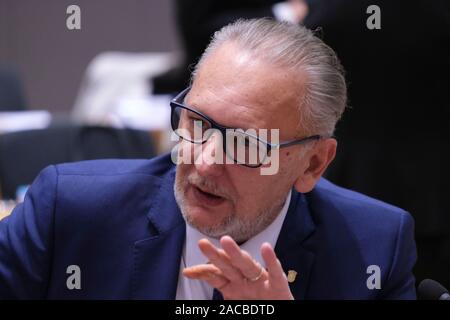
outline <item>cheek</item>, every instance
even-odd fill
[[[228,171],[228,175],[230,182],[231,187],[234,191],[237,198],[241,199],[247,195],[252,192],[254,186],[253,179],[243,172],[238,172],[241,170],[230,170]],[[236,168],[239,169],[241,168]]]
[[[286,179],[290,181],[295,181],[303,165],[304,165],[303,160],[299,155],[297,150],[293,151],[286,151],[280,155],[280,170],[279,174],[281,179]]]
[[[231,176],[238,199],[238,206],[248,208],[260,205],[270,199],[275,192],[274,191],[277,187],[277,180],[279,179],[278,175],[260,175],[260,169],[250,169],[256,172],[236,172]]]
[[[185,185],[187,180],[187,178],[192,169],[193,165],[187,164],[178,164],[177,167],[176,171],[177,179],[178,180],[180,181],[182,185]]]
[[[194,162],[195,157],[194,152],[194,144],[184,140],[182,140],[178,145],[178,160],[180,165],[186,165],[193,164]]]

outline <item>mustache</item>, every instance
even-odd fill
[[[187,179],[188,183],[204,191],[226,199],[230,199],[231,201],[231,196],[228,191],[224,188],[209,180],[205,178],[203,178],[197,175],[189,175]]]

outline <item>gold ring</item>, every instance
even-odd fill
[[[248,278],[249,281],[251,282],[255,282],[259,280],[263,275],[264,268],[263,270],[263,268],[260,264],[260,272],[256,277],[252,278]]]

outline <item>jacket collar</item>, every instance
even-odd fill
[[[308,283],[315,256],[312,246],[312,235],[315,229],[315,225],[312,217],[308,203],[304,194],[299,193],[293,190],[290,206],[275,248],[275,252],[283,268],[289,279],[294,280],[288,284],[295,299],[300,300],[305,299],[308,286]],[[292,274],[297,273],[295,277]]]
[[[132,298],[137,299],[170,300],[175,299],[182,252],[185,236],[185,223],[175,199],[173,189],[175,178],[175,166],[163,176],[158,190],[155,195],[148,213],[150,237],[136,242],[134,248],[134,269],[132,283]]]

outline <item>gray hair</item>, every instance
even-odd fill
[[[199,67],[210,53],[226,42],[232,41],[238,45],[240,49],[247,51],[254,56],[274,65],[284,68],[296,74],[306,74],[305,87],[298,90],[304,93],[299,107],[300,119],[300,127],[307,134],[313,134],[332,135],[337,122],[344,111],[347,101],[347,92],[343,68],[333,50],[320,39],[315,36],[313,32],[302,26],[286,22],[279,22],[267,18],[246,20],[241,19],[224,27],[215,33],[212,40],[203,54],[193,72],[194,80]]]

